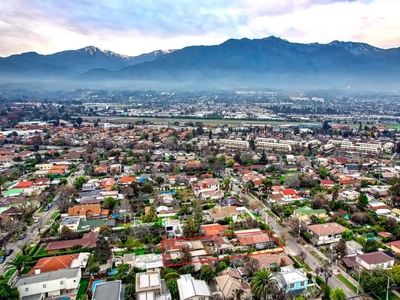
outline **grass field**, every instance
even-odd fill
[[[392,292],[390,292],[389,295],[388,299],[391,300],[400,300],[400,298],[397,296]],[[381,300],[386,300],[386,293],[385,293],[381,295],[378,299]]]
[[[298,256],[294,256],[295,259],[302,264],[305,269],[309,272],[310,272],[314,271]]]
[[[83,278],[80,283],[80,284],[76,299],[79,300],[86,299],[86,294],[89,283],[89,279],[85,278]]]
[[[38,256],[42,255],[46,255],[47,253],[48,252],[44,249],[46,249],[46,245],[42,245],[44,246],[41,246],[39,250],[36,254]]]
[[[59,211],[56,211],[52,214],[51,219],[54,219],[59,215]]]
[[[338,274],[337,276],[339,280],[343,282],[346,286],[354,292],[357,293],[357,287],[355,286],[347,279],[341,274]]]

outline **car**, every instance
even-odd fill
[[[46,208],[45,206],[43,210],[46,211],[48,211],[50,208],[51,207],[50,204],[46,206]]]
[[[23,240],[27,235],[28,234],[24,233],[20,235],[19,236],[19,240]]]
[[[4,254],[4,256],[8,256],[12,254],[14,251],[13,249],[7,249]]]
[[[0,264],[4,262],[5,260],[5,256],[0,256]]]
[[[40,220],[40,218],[38,217],[34,217],[33,220],[34,223],[38,223]]]

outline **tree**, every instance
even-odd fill
[[[30,257],[22,255],[22,254],[19,253],[9,261],[6,263],[6,267],[5,270],[7,271],[12,269],[16,269],[17,271],[18,276],[19,278],[22,274],[22,269],[27,265],[30,260]]]
[[[84,120],[80,117],[79,116],[76,120],[76,122],[78,125],[80,127],[83,121]]]
[[[353,239],[354,235],[352,231],[347,229],[348,230],[345,230],[342,234],[342,239],[346,240],[344,241],[349,241]]]
[[[333,248],[337,255],[342,258],[346,256],[347,254],[347,249],[346,242],[343,238],[339,240],[339,242],[334,245]]]
[[[285,181],[288,186],[292,188],[296,188],[300,187],[300,180],[298,176],[296,175],[293,175],[286,177]]]
[[[75,180],[73,184],[74,186],[77,190],[81,190],[81,189],[83,185],[83,184],[87,182],[87,179],[83,176],[78,176]]]
[[[125,223],[126,221],[127,223],[127,218],[128,220],[131,218],[132,212],[132,208],[130,202],[126,199],[124,199],[120,201],[119,206],[119,211]]]
[[[155,206],[151,206],[146,214],[142,215],[141,220],[145,223],[153,223],[157,221],[157,214]]]
[[[328,200],[327,197],[326,192],[322,191],[320,192],[318,192],[314,197],[314,206],[317,208],[322,208],[322,207],[327,205],[328,204]]]
[[[182,227],[183,233],[186,237],[195,237],[199,235],[200,225],[192,218],[188,218],[190,219],[186,219],[185,222]]]
[[[18,300],[20,299],[20,295],[17,287],[16,286],[12,287],[13,286],[8,285],[8,280],[2,275],[0,275],[0,299],[14,300]]]
[[[107,241],[105,239],[101,238],[99,238],[97,242],[93,252],[94,256],[94,260],[102,262],[105,261],[111,257],[112,252]]]
[[[366,253],[373,252],[377,251],[380,246],[379,242],[377,240],[373,239],[367,239],[367,240],[363,248],[363,251]]]
[[[11,219],[9,219],[2,225],[4,233],[5,232],[8,232],[11,237],[14,237],[16,233],[20,232],[25,225],[23,222],[18,222]],[[3,246],[5,250],[6,248],[6,244],[8,240],[7,239],[3,239]]]
[[[289,221],[289,226],[291,229],[295,237],[299,237],[300,226],[300,222],[299,218],[295,217],[292,217]]]
[[[63,239],[68,239],[73,234],[72,230],[68,227],[64,225],[61,229],[60,233],[60,237]]]
[[[329,278],[332,277],[333,273],[333,264],[334,264],[333,260],[328,260],[316,269],[315,271],[319,276],[323,276],[326,285],[328,285]]]
[[[332,200],[336,201],[338,197],[338,194],[340,190],[340,186],[337,184],[335,184],[332,188]]]
[[[368,198],[364,193],[361,193],[359,197],[358,198],[357,205],[362,208],[365,208],[368,204],[369,203]]]
[[[388,183],[390,184],[389,191],[390,193],[393,206],[398,207],[399,207],[400,203],[400,176],[395,176],[391,178]]]
[[[272,273],[269,269],[262,268],[262,269],[254,273],[254,275],[251,279],[250,283],[251,291],[254,296],[259,299],[274,299],[273,291],[274,292],[275,291],[277,284],[273,274]]]
[[[391,275],[391,277],[397,285],[400,285],[400,264],[395,264],[390,271]]]
[[[126,284],[128,279],[128,274],[130,270],[130,265],[125,263],[121,263],[123,264],[118,265],[116,269],[117,270],[117,274],[114,276],[115,280],[121,280],[123,284]]]
[[[118,203],[119,202],[112,197],[108,197],[104,199],[104,208],[112,210],[115,208]]]
[[[176,280],[170,280],[166,281],[166,283],[167,286],[169,291],[170,291],[172,298],[173,299],[179,299],[179,291],[178,287],[177,282]]]
[[[330,300],[343,300],[347,299],[347,296],[343,290],[343,289],[337,287],[331,291],[330,294]]]
[[[125,293],[124,300],[136,300],[135,293],[135,283],[130,283],[126,285],[125,289]]]
[[[268,159],[266,155],[265,150],[264,151],[263,149],[262,154],[258,163],[261,165],[265,165],[268,164]]]
[[[368,270],[363,270],[360,274],[360,284],[362,287],[365,293],[369,293],[372,292],[378,295],[382,294],[386,291],[387,283],[386,271],[382,269],[378,268],[366,271]]]
[[[19,247],[21,251],[21,254],[25,256],[27,256],[28,255],[31,248],[29,243],[27,242],[26,242],[21,245]]]
[[[199,277],[200,279],[205,281],[208,282],[215,277],[214,273],[212,269],[209,265],[205,264],[204,263],[201,267]]]
[[[202,207],[197,201],[193,201],[192,206],[192,212],[193,218],[196,222],[201,223],[203,220],[203,211]]]
[[[111,228],[106,224],[104,224],[100,227],[99,232],[102,236],[109,236],[112,232]]]
[[[89,268],[89,273],[92,274],[97,274],[100,270],[100,266],[98,265],[94,265]]]

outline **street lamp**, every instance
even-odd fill
[[[390,287],[394,286],[395,285],[397,284],[394,284],[390,286],[389,285],[389,279],[393,280],[392,278],[387,275],[385,275],[388,279],[387,284],[386,299],[387,300],[389,299],[389,291]]]

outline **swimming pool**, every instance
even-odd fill
[[[71,300],[71,298],[69,297],[65,297],[61,298],[57,298],[56,300]]]
[[[109,276],[117,274],[117,269],[114,269],[107,271],[107,275]]]
[[[104,282],[104,280],[95,280],[97,281],[93,281],[91,290],[92,290],[93,293],[97,284],[100,284]]]

